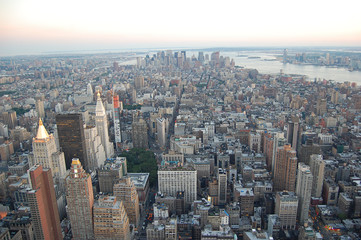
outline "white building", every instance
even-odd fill
[[[185,199],[185,203],[191,204],[197,197],[197,173],[195,169],[191,167],[183,167],[181,168],[177,167],[175,168],[164,168],[158,171],[158,183],[159,191],[170,196],[174,196],[175,197],[178,191],[184,191]]]
[[[330,134],[325,134],[319,133],[318,136],[320,139],[320,144],[324,145],[328,145],[333,143],[332,139],[332,135]]]
[[[84,128],[85,141],[86,147],[86,151],[88,162],[88,169],[94,171],[104,164],[104,162],[106,159],[106,154],[104,148],[104,147],[101,142],[101,138],[98,134],[97,128],[93,126],[88,126]]]
[[[299,198],[298,213],[299,224],[303,225],[303,223],[307,222],[311,197],[312,185],[313,181],[313,177],[309,166],[303,163],[299,163],[298,166],[297,182],[296,189],[296,193]]]
[[[99,134],[101,138],[102,146],[103,144],[106,155],[106,158],[111,158],[114,154],[114,149],[113,145],[114,144],[109,141],[108,128],[107,118],[104,106],[100,97],[100,93],[98,92],[97,98],[96,111],[96,126]]]
[[[295,229],[296,227],[297,212],[298,206],[298,198],[295,194],[294,192],[290,192],[284,191],[282,192],[277,192],[276,195],[275,213],[279,216],[280,220],[280,224],[281,228],[286,229]]]
[[[64,153],[59,151],[57,148],[54,136],[52,134],[48,134],[40,118],[39,120],[39,126],[36,137],[32,139],[34,140],[32,145],[33,149],[33,153],[29,155],[29,159],[30,167],[39,164],[44,168],[49,168],[52,170],[52,174],[55,179],[55,182],[57,182],[61,179],[65,179],[66,173],[66,169]]]
[[[313,176],[313,180],[311,196],[313,197],[320,198],[322,194],[322,190],[324,178],[325,161],[323,159],[323,155],[313,154],[310,157],[310,170]]]

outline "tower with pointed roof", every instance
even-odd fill
[[[109,158],[114,155],[114,149],[113,145],[114,144],[109,141],[108,128],[107,118],[105,109],[100,96],[100,95],[99,91],[97,94],[96,113],[96,125],[98,132],[98,133],[101,137],[101,141],[106,153],[106,157]]]
[[[49,135],[43,124],[42,120],[39,118],[39,125],[36,137],[33,140],[32,146],[33,148],[33,153],[30,158],[30,162],[31,166],[38,164],[45,168],[50,168],[52,171],[53,177],[65,177],[66,172],[64,153],[59,151],[56,146],[55,137],[51,134]]]
[[[78,158],[74,158],[72,162],[69,175],[66,179],[66,188],[67,210],[71,225],[72,228],[73,238],[79,240],[94,239],[93,222],[92,220],[94,200],[92,183],[90,175],[86,173],[81,164]]]
[[[93,91],[91,83],[88,83],[87,88],[87,94],[88,96],[92,96],[93,98]]]

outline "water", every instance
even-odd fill
[[[288,64],[284,64],[276,59],[275,54],[260,52],[224,52],[220,54],[228,57],[233,58],[237,66],[242,66],[246,68],[253,68],[257,69],[261,73],[272,74],[279,73],[282,68],[284,74],[295,74],[306,75],[308,78],[308,80],[320,79],[333,80],[337,82],[355,82],[359,85],[361,85],[361,71],[353,71],[351,72],[344,68],[332,68],[323,66],[309,65]],[[237,57],[237,55],[247,55],[248,57]],[[259,57],[261,58],[247,58],[249,57]],[[275,60],[273,61],[264,61],[266,60]]]

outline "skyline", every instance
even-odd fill
[[[22,0],[0,0],[0,31],[2,35],[0,42],[0,56],[63,51],[88,51],[106,49],[171,48],[183,47],[188,48],[262,46],[278,47],[287,46],[360,46],[361,38],[361,17],[358,13],[357,7],[349,7],[359,5],[358,1],[349,1],[347,5],[341,5],[324,1],[303,1],[302,5],[294,7],[289,5],[288,1],[246,1],[242,2],[228,1],[221,5],[204,1],[195,1],[186,0],[179,4],[162,0],[150,1],[125,2],[105,1],[100,5],[93,1],[87,1],[81,0],[74,2],[67,0],[57,3],[41,0],[30,1]]]

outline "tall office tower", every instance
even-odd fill
[[[100,192],[107,193],[113,193],[113,186],[116,181],[126,175],[127,175],[127,162],[125,157],[118,157],[114,160],[115,159],[107,160],[106,163],[102,167],[98,169],[98,176],[99,186]]]
[[[283,54],[283,63],[287,63],[288,61],[288,49],[284,49]]]
[[[139,224],[140,219],[139,200],[138,194],[134,184],[130,177],[126,177],[121,179],[115,184],[114,185],[113,190],[113,194],[117,199],[122,201],[126,211],[129,219],[129,223],[134,225],[136,228]]]
[[[167,167],[163,167],[158,170],[158,181],[159,191],[170,196],[176,197],[177,192],[184,191],[184,198],[187,204],[191,204],[195,200],[197,199],[197,171],[192,167],[179,167],[175,168]]]
[[[165,148],[166,146],[166,122],[164,118],[157,118],[157,137],[158,143],[161,148]]]
[[[353,108],[356,109],[360,110],[361,108],[361,95],[357,94],[358,95],[354,94],[352,97]]]
[[[37,115],[38,113],[38,118],[44,119],[45,118],[45,114],[44,103],[42,100],[36,100],[36,104],[35,104]]]
[[[274,176],[275,159],[277,151],[278,148],[284,146],[286,142],[286,140],[284,137],[284,133],[282,132],[272,132],[265,134],[264,141],[264,151],[266,158],[267,167],[272,173]]]
[[[113,91],[113,120],[115,139],[116,149],[119,151],[121,148],[121,133],[120,118],[120,114],[122,110],[120,107],[119,96],[120,95],[116,95]]]
[[[322,190],[324,178],[325,161],[323,159],[323,155],[313,154],[310,158],[310,169],[313,176],[313,180],[311,196],[313,197],[320,198],[322,195]]]
[[[126,212],[122,202],[117,200],[116,197],[109,196],[107,197],[101,197],[94,205],[93,209],[93,213],[94,231],[95,239],[110,240],[116,240],[120,239],[125,240],[130,240],[129,220]]]
[[[198,61],[199,61],[203,63],[205,59],[204,57],[204,53],[203,52],[199,52],[198,55]]]
[[[78,158],[81,162],[83,167],[88,171],[88,161],[86,151],[86,146],[83,121],[82,114],[78,113],[70,113],[68,114],[60,114],[56,115],[56,123],[58,132],[59,144],[61,148],[65,155],[66,168],[68,169],[71,167],[71,163],[73,158]]]
[[[97,96],[96,111],[96,125],[98,132],[98,133],[101,137],[101,141],[106,153],[106,158],[111,158],[114,154],[114,150],[113,143],[109,141],[108,130],[108,125],[106,113],[102,101],[100,97],[100,93],[98,92]]]
[[[282,229],[295,229],[296,225],[297,214],[298,204],[298,198],[295,194],[294,192],[282,191],[284,192],[277,192],[276,195],[275,213],[279,216],[280,220],[280,224]]]
[[[221,169],[221,167],[218,171],[218,204],[221,205],[225,205],[227,202],[227,172],[225,169]]]
[[[136,90],[143,88],[144,86],[144,77],[142,76],[137,76],[134,81],[134,85],[135,89],[138,89]]]
[[[296,189],[296,193],[299,198],[298,215],[298,219],[300,224],[303,225],[308,219],[309,208],[311,200],[311,193],[312,189],[313,177],[309,166],[303,163],[299,163],[298,165],[297,182]]]
[[[186,51],[181,51],[181,55],[184,61],[186,61],[187,57],[186,56]]]
[[[284,137],[284,133],[282,132],[270,132],[272,133],[268,133],[265,135],[264,146],[263,148],[266,155],[267,168],[271,170],[272,174],[273,176],[274,174],[275,166],[276,154],[278,149],[286,144],[286,140]]]
[[[148,128],[147,124],[144,119],[140,118],[136,119],[135,119],[132,124],[132,133],[133,147],[136,148],[148,148]]]
[[[89,82],[87,85],[87,96],[92,96],[93,98],[94,94],[93,91],[92,86]]]
[[[321,116],[327,112],[327,100],[323,98],[319,98],[317,101],[316,108],[316,114],[319,116]]]
[[[297,146],[299,134],[299,118],[296,116],[291,116],[291,120],[288,122],[287,127],[288,125],[287,132],[287,142],[291,145],[294,150],[297,150]]]
[[[211,55],[211,61],[214,61],[214,66],[215,66],[219,65],[220,57],[220,52],[213,52]]]
[[[28,170],[29,180],[32,190],[27,193],[28,200],[31,212],[32,221],[34,232],[36,239],[53,240],[59,240],[63,239],[60,224],[59,214],[58,209],[51,170],[49,169],[45,169],[40,165],[35,165]]]
[[[67,213],[70,220],[72,230],[73,238],[76,239],[94,239],[94,234],[93,227],[92,216],[94,201],[93,190],[92,183],[90,175],[85,172],[79,160],[80,159],[73,158],[69,176],[66,178],[67,188],[66,194],[67,206]]]
[[[132,92],[131,97],[133,105],[134,104],[136,104],[137,100],[137,92],[135,88],[132,88]]]
[[[339,92],[337,90],[333,89],[331,93],[331,102],[334,104],[338,104],[339,100]]]
[[[85,139],[86,147],[86,151],[88,162],[88,169],[94,171],[104,164],[105,160],[106,160],[106,156],[104,148],[101,142],[101,139],[95,126],[87,126],[84,130]]]
[[[17,116],[15,111],[11,110],[12,111],[2,112],[2,118],[5,124],[8,125],[9,130],[10,129],[14,129],[17,125]]]
[[[115,71],[119,71],[119,66],[118,62],[113,62],[113,70]]]
[[[66,173],[66,169],[64,153],[59,151],[57,148],[54,136],[51,134],[49,135],[45,128],[41,119],[39,119],[39,125],[36,137],[33,140],[32,146],[33,148],[33,154],[29,155],[30,163],[31,166],[38,164],[42,165],[42,167],[51,169],[53,176],[57,182],[61,178],[65,178]]]
[[[183,63],[184,59],[182,55],[180,54],[178,54],[178,56],[176,60],[177,62],[177,67],[182,68],[184,64]]]
[[[297,162],[296,151],[291,148],[291,145],[287,144],[282,147],[278,148],[276,155],[275,162],[274,186],[274,191],[284,191],[282,190],[290,191],[294,191],[295,189]]]

